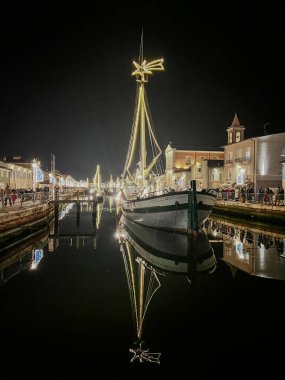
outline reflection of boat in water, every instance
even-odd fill
[[[148,81],[148,76],[154,72],[164,70],[162,58],[148,63],[143,56],[143,40],[141,44],[139,63],[133,62],[136,70],[131,74],[135,76],[138,84],[132,130],[123,176],[125,180],[125,192],[126,198],[122,205],[123,213],[130,219],[149,227],[188,231],[188,229],[195,229],[191,225],[191,213],[197,213],[197,219],[198,225],[202,225],[213,209],[216,198],[216,194],[205,191],[196,191],[196,189],[181,191],[172,191],[162,190],[161,177],[162,172],[160,166],[159,161],[162,151],[158,144],[155,134],[154,128],[146,94],[145,85]],[[135,196],[128,191],[135,188],[143,196],[137,197],[138,193]]]
[[[186,274],[193,273],[193,265],[195,268],[195,272],[212,271],[216,268],[216,259],[211,245],[204,231],[200,230],[195,238],[189,235],[176,233],[144,227],[139,224],[130,221],[122,215],[120,220],[120,224],[128,238],[129,242],[140,255],[152,265],[161,270],[165,271]]]
[[[160,276],[165,277],[172,273],[177,274],[184,274],[192,285],[195,283],[196,273],[201,272],[212,273],[216,267],[216,261],[213,250],[210,245],[206,235],[203,231],[199,232],[197,237],[193,237],[183,234],[176,234],[168,232],[144,227],[128,220],[122,214],[117,231],[121,250],[123,257],[129,288],[136,337],[134,347],[129,350],[133,355],[131,361],[137,359],[141,362],[146,361],[160,363],[160,353],[152,353],[143,348],[144,342],[142,338],[143,323],[151,300],[156,292],[161,287]]]

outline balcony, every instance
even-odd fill
[[[241,162],[239,163],[244,162],[242,163],[247,162],[245,163],[251,162],[251,161],[250,157],[239,157],[235,159],[235,162]]]
[[[231,159],[232,160],[227,160],[225,161],[226,165],[232,165],[233,164],[233,160]]]

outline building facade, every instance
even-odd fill
[[[28,167],[22,165],[17,163],[4,161],[0,161],[0,188],[4,188],[8,184],[12,189],[16,189],[25,188],[25,189],[32,188],[33,178],[33,170]]]
[[[280,163],[282,168],[281,170],[282,174],[282,186],[284,190],[285,188],[285,146],[282,150],[281,155],[281,159]]]
[[[0,162],[0,190],[5,188],[7,185],[7,183],[10,187],[10,180],[11,172],[12,170],[7,166],[5,162],[1,161]]]
[[[232,186],[239,185],[243,186],[249,184],[253,185],[256,192],[259,187],[276,187],[282,185],[282,169],[280,159],[281,154],[285,146],[285,133],[281,133],[245,139],[244,134],[245,127],[240,124],[237,114],[235,114],[232,124],[227,130],[228,134],[228,144],[224,146],[225,160],[224,168],[225,182],[228,186]]]
[[[179,190],[189,186],[191,180],[196,180],[196,185],[198,191],[204,188],[216,188],[223,183],[224,159],[224,152],[221,150],[178,150],[168,145],[165,151],[166,163],[166,168],[165,179],[167,186]]]

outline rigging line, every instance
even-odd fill
[[[121,246],[121,251],[123,258],[125,268],[126,276],[127,274],[127,279],[129,290],[132,307],[132,311],[133,310],[135,309],[134,304],[133,294],[132,290],[131,281],[131,275],[128,267],[128,263],[127,261],[125,249],[123,243]]]
[[[157,141],[156,134],[155,126],[154,124],[150,110],[150,108],[147,93],[145,89],[144,93],[144,97],[145,111],[148,121],[148,122],[151,127],[151,132],[155,143],[159,151],[161,151],[161,149]]]
[[[155,150],[156,144],[155,146],[154,140],[152,134],[152,127],[150,123],[149,114],[150,113],[149,110],[148,111],[145,105],[145,111],[147,122],[149,138],[150,143],[152,152],[152,156],[155,157],[158,153],[156,149]]]
[[[161,286],[161,284],[156,273],[154,269],[151,269],[153,274],[154,274],[155,278],[157,282],[157,286],[154,290],[151,296],[148,301],[149,302],[146,302],[145,308],[142,320],[143,321],[147,310],[150,302],[154,295]]]
[[[153,152],[154,159],[155,161],[153,165],[156,169],[158,173],[162,174],[163,172],[161,164],[161,159],[158,158],[161,156],[162,151],[157,141],[154,124],[152,118],[150,111],[147,95],[145,90],[145,112],[147,119],[150,138],[151,144],[155,143],[155,147],[152,152]],[[150,164],[148,170],[150,171],[152,167]]]
[[[132,124],[131,137],[129,143],[128,150],[126,158],[124,167],[123,176],[125,176],[128,169],[128,167],[130,163],[130,158],[132,150],[133,144],[137,143],[134,140],[135,136],[136,138],[135,130],[137,125],[138,117],[138,113],[139,93],[139,84],[137,83],[136,89],[135,106],[134,111]]]
[[[154,138],[154,137],[152,133],[151,127],[148,123],[148,131],[150,139],[150,143],[153,157],[151,162],[148,165],[146,169],[146,175],[148,174],[157,161],[162,152],[157,143]],[[155,146],[160,149],[157,149],[156,151]]]
[[[140,339],[142,332],[143,319],[144,313],[144,299],[143,295],[144,291],[145,269],[145,266],[142,260],[139,260],[139,311],[138,316],[139,320],[138,333]]]
[[[126,273],[129,273],[129,282],[128,280],[130,294],[132,310],[134,317],[136,321],[136,327],[138,330],[138,317],[137,304],[136,293],[135,282],[134,269],[132,263],[132,259],[130,251],[130,246],[128,242],[126,242],[127,253],[128,257],[129,267],[124,267],[127,268]],[[129,271],[130,268],[130,273]]]
[[[137,100],[137,104],[135,112],[135,119],[133,127],[133,130],[129,147],[130,151],[127,165],[126,169],[130,175],[129,169],[133,161],[133,158],[138,139],[139,129],[140,106],[141,105],[142,89],[140,85],[138,89]]]
[[[145,300],[146,305],[147,304],[149,299],[151,298],[151,295],[153,290],[155,278],[153,274],[153,270],[149,268],[151,271],[149,282],[148,288]]]
[[[145,299],[145,303],[147,304],[148,300],[149,300],[153,285],[152,277],[153,278],[152,273],[151,272],[149,280],[148,287]]]

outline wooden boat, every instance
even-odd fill
[[[156,138],[146,94],[145,85],[148,81],[148,76],[155,71],[160,71],[164,70],[162,58],[148,63],[143,57],[143,39],[141,45],[139,63],[133,62],[136,70],[131,74],[135,76],[138,84],[133,126],[126,160],[123,175],[124,180],[122,187],[123,188],[121,202],[124,215],[131,220],[149,227],[183,231],[196,230],[203,224],[210,214],[214,206],[216,198],[216,194],[212,192],[202,191],[196,191],[196,184],[190,189],[183,191],[168,191],[163,189],[161,180],[162,176],[159,172],[159,161],[162,151],[159,146]],[[136,152],[139,152],[139,157],[136,158]],[[147,163],[147,156],[150,157]],[[137,191],[134,196],[134,189]],[[134,162],[138,163],[134,167]],[[152,154],[146,152],[152,152]]]
[[[202,193],[198,192],[194,193],[192,189],[188,191],[176,192],[166,192],[161,195],[154,195],[151,193],[145,198],[139,198],[135,200],[126,200],[122,205],[122,210],[125,217],[132,221],[143,225],[149,227],[168,230],[172,231],[187,232],[195,230],[195,228],[200,226],[204,223],[211,213],[215,203],[216,195],[208,192]],[[197,213],[197,216],[192,214]]]

